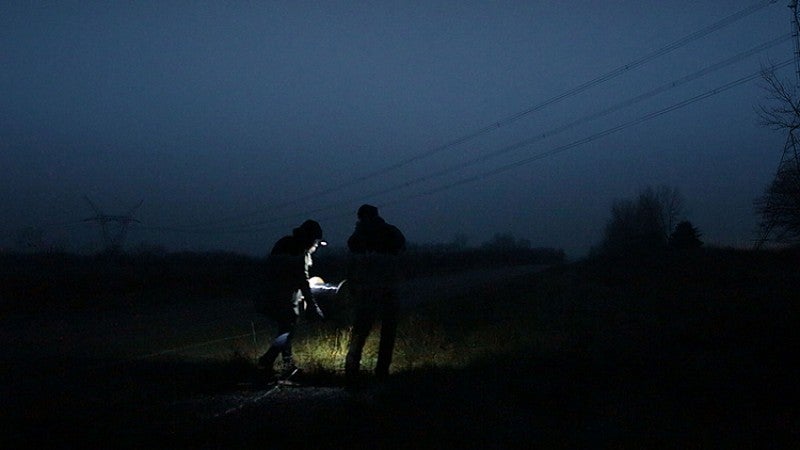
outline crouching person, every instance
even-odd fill
[[[290,376],[298,371],[292,352],[292,342],[299,315],[307,308],[321,316],[322,314],[313,297],[308,283],[309,269],[313,265],[312,256],[322,241],[322,229],[316,221],[308,220],[292,231],[292,236],[284,236],[276,242],[267,258],[265,280],[265,291],[260,301],[259,309],[277,323],[277,334],[266,353],[258,359],[259,367],[267,370],[271,376],[275,374],[274,365],[278,356],[282,356],[282,368],[278,375],[283,378]]]
[[[355,316],[345,363],[345,373],[349,382],[356,381],[360,372],[360,364],[364,345],[375,320],[380,319],[381,325],[378,355],[375,370],[376,377],[381,378],[388,376],[396,337],[398,307],[395,291],[395,285],[399,277],[399,255],[405,248],[405,238],[398,228],[385,222],[378,214],[378,209],[371,205],[362,205],[357,212],[358,220],[355,230],[347,242],[351,253],[348,280],[353,298]]]

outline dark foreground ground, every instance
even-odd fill
[[[397,373],[382,384],[371,380],[356,389],[347,389],[337,374],[320,374],[306,380],[306,387],[281,389],[266,395],[268,388],[253,382],[255,372],[245,360],[216,363],[169,360],[131,362],[54,360],[51,367],[65,376],[42,383],[19,377],[4,388],[2,402],[2,448],[164,447],[169,448],[335,448],[346,446],[385,448],[800,448],[800,418],[797,359],[800,354],[798,260],[796,253],[771,254],[718,251],[629,262],[597,261],[571,265],[520,278],[505,286],[489,286],[462,299],[464,315],[441,316],[452,329],[458,321],[504,322],[510,314],[530,318],[527,323],[562,330],[561,345],[516,349],[518,328],[507,328],[508,335],[497,336],[497,356],[479,359],[465,369],[430,368]]]

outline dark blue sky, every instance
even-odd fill
[[[750,245],[757,222],[752,203],[769,181],[779,161],[784,135],[759,126],[755,107],[766,100],[756,79],[639,123],[640,119],[792,58],[794,46],[788,37],[750,54],[744,53],[791,32],[790,11],[781,1],[659,1],[485,2],[428,0],[417,2],[4,2],[0,8],[0,196],[3,200],[0,247],[13,248],[18,229],[41,227],[45,239],[79,251],[100,246],[99,230],[80,220],[92,215],[84,194],[108,214],[122,213],[141,201],[127,244],[154,243],[173,249],[219,249],[264,254],[273,241],[307,218],[318,218],[333,245],[341,245],[352,230],[356,208],[363,202],[376,203],[387,220],[399,226],[412,242],[448,242],[461,233],[477,245],[499,232],[509,232],[536,245],[562,248],[577,257],[599,242],[614,199],[631,197],[648,184],[675,186],[685,195],[685,214],[713,245]],[[791,64],[778,73],[793,80]]]

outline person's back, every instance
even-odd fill
[[[267,258],[266,277],[267,283],[271,284],[272,288],[282,293],[288,289],[293,290],[301,289],[306,280],[305,256],[306,250],[301,241],[293,236],[284,236],[276,242]]]
[[[398,255],[405,249],[405,238],[398,228],[386,223],[379,215],[376,207],[364,204],[358,211],[358,222],[354,232],[348,240],[348,246],[351,252],[351,261],[348,275],[353,295],[355,314],[345,367],[346,376],[352,381],[358,376],[363,348],[373,323],[377,316],[381,321],[381,333],[375,372],[378,377],[388,376],[396,334],[398,306],[394,290],[394,285],[398,278]]]
[[[405,238],[398,228],[385,222],[385,220],[379,216],[367,216],[359,220],[357,224],[354,232],[348,240],[348,246],[351,252],[358,254],[366,254],[371,253],[396,255],[404,249],[405,245]]]
[[[348,246],[352,256],[351,261],[350,280],[355,283],[372,284],[385,284],[397,281],[398,276],[398,256],[405,248],[405,238],[398,228],[385,222],[381,217],[376,215],[361,218],[356,226],[355,231],[348,240]]]

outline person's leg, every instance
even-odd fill
[[[274,363],[277,357],[280,353],[280,348],[274,343],[282,337],[280,335],[275,338],[267,351],[263,355],[258,358],[258,366],[261,368],[266,369],[271,371],[273,369]]]
[[[390,366],[392,361],[394,345],[395,345],[398,315],[398,308],[396,300],[392,291],[386,290],[383,294],[381,305],[381,328],[378,355],[375,371],[377,377],[384,378],[388,375]]]
[[[275,317],[277,324],[277,335],[273,340],[267,352],[258,359],[258,366],[272,370],[278,355],[282,355],[285,365],[288,359],[290,363],[293,363],[291,342],[294,332],[296,321],[296,317],[290,309]]]
[[[362,291],[357,293],[355,316],[345,363],[345,372],[347,376],[354,376],[358,374],[360,369],[360,363],[364,346],[371,329],[375,316],[375,309],[368,303],[368,299],[363,297],[367,293]]]
[[[283,322],[279,326],[279,334],[286,337],[281,347],[281,351],[283,366],[283,372],[291,372],[296,368],[293,357],[292,343],[297,321],[297,315],[291,314],[284,318]]]

